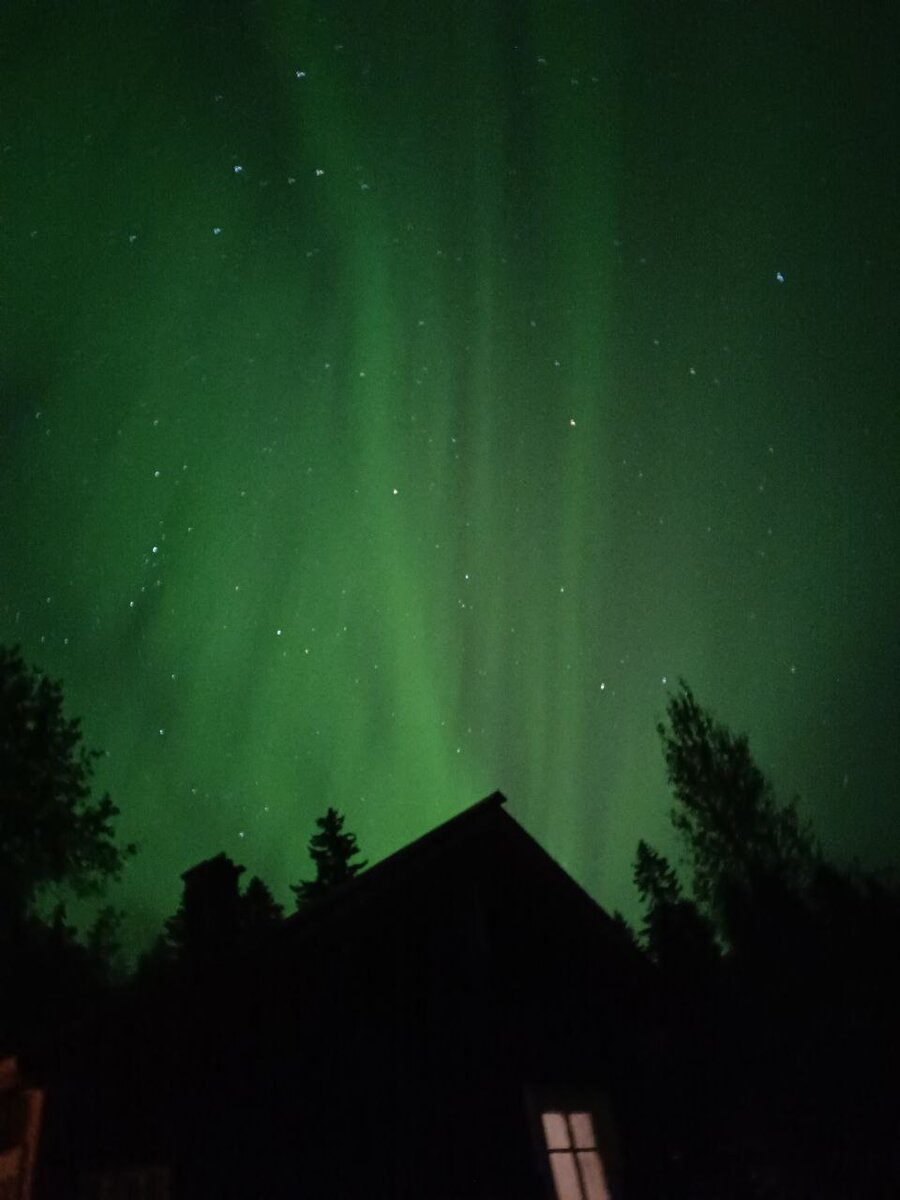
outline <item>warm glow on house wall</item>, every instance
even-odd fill
[[[0,1061],[0,1196],[5,1200],[30,1200],[32,1193],[32,1182],[43,1107],[43,1091],[24,1087],[15,1057]]]

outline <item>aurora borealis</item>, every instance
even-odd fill
[[[666,790],[654,725],[678,676],[750,741],[783,796],[799,791],[829,851],[875,863],[897,854],[900,407],[897,388],[898,96],[891,7],[877,2],[843,18],[822,4],[509,0],[260,0],[250,3],[12,0],[0,17],[0,637],[63,682],[69,711],[83,716],[87,741],[108,751],[100,781],[121,807],[120,835],[141,845],[118,894],[139,940],[176,906],[181,870],[222,849],[267,880],[281,900],[308,867],[304,850],[316,816],[335,804],[372,862],[498,787],[515,815],[601,902],[631,910],[630,863],[638,836],[665,843]]]

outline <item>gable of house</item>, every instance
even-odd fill
[[[570,1111],[592,1121],[596,1146],[581,1149],[604,1163],[610,1179],[618,1178],[617,1146],[607,1109],[628,1040],[626,1031],[636,998],[648,984],[645,963],[611,920],[508,814],[496,793],[283,923],[271,938],[173,994],[143,1020],[131,1043],[130,1062],[107,1063],[101,1109],[129,1084],[141,1092],[137,1110],[121,1131],[116,1150],[121,1160],[169,1165],[178,1197],[321,1196],[488,1200],[499,1197],[541,1200],[553,1195],[552,1170],[574,1169],[576,1149],[548,1145],[543,1113],[563,1114],[553,1136],[559,1138]],[[153,1131],[153,1144],[141,1144],[140,1126]],[[575,1200],[599,1200],[587,1191]]]

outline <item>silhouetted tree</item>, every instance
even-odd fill
[[[240,924],[242,932],[248,936],[255,936],[278,924],[283,916],[283,907],[275,901],[270,889],[260,877],[253,875],[241,897],[240,912]]]
[[[26,666],[19,650],[0,647],[0,937],[22,923],[50,887],[65,887],[81,897],[100,894],[108,882],[118,877],[126,860],[136,851],[132,844],[121,848],[114,841],[113,823],[119,812],[107,794],[93,801],[91,793],[94,765],[101,752],[84,747],[79,720],[65,717],[61,684]]]
[[[633,878],[644,908],[644,917],[641,938],[651,958],[662,968],[672,975],[695,979],[697,971],[709,971],[718,960],[718,949],[712,924],[699,910],[695,903],[683,895],[677,874],[665,857],[641,840],[638,845]]]
[[[123,980],[126,974],[126,968],[123,960],[122,929],[123,912],[110,905],[104,905],[96,914],[84,937],[84,946],[92,970],[99,981],[103,980],[115,983]]]
[[[669,699],[667,724],[659,723],[668,779],[676,802],[670,813],[672,823],[683,844],[690,874],[692,898],[726,943],[730,945],[739,911],[752,894],[757,901],[761,890],[801,889],[808,885],[822,859],[810,827],[799,820],[795,803],[779,804],[770,783],[754,762],[746,735],[736,735],[699,706],[687,684],[682,680],[677,693]]]
[[[97,751],[84,747],[79,720],[65,717],[61,684],[26,666],[19,650],[0,647],[0,1049],[19,1051],[39,1043],[63,1021],[74,1020],[97,1004],[117,970],[119,915],[111,908],[102,909],[83,938],[69,921],[63,896],[96,897],[118,876],[135,847],[116,845],[113,827],[118,811],[107,794],[95,800],[91,793]]]
[[[895,1126],[885,1119],[900,1062],[895,1013],[900,1009],[900,891],[893,883],[827,864],[811,828],[799,818],[795,803],[779,804],[772,787],[753,760],[746,737],[734,734],[702,709],[684,681],[668,704],[668,722],[658,726],[675,803],[669,815],[683,848],[687,889],[665,857],[641,841],[633,875],[644,905],[643,942],[669,982],[678,982],[669,1012],[679,1091],[687,1195],[695,1196],[798,1197],[890,1196],[900,1194],[900,1167]],[[696,969],[711,944],[721,951],[705,971]]]
[[[166,929],[162,933],[158,934],[146,949],[138,955],[131,981],[135,990],[142,993],[164,984],[170,980],[178,959],[178,952]],[[174,919],[168,917],[165,926]]]
[[[356,835],[342,831],[345,818],[330,806],[325,815],[315,820],[320,832],[313,835],[308,846],[310,856],[316,868],[315,880],[304,880],[290,888],[295,894],[297,909],[327,893],[335,887],[353,878],[367,866],[367,862],[352,862],[359,853]]]

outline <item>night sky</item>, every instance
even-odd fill
[[[900,216],[895,5],[732,0],[265,0],[11,1],[0,18],[0,638],[64,683],[69,712],[83,716],[86,741],[108,751],[98,779],[121,807],[120,834],[141,844],[119,892],[137,942],[176,906],[183,869],[220,849],[264,877],[281,900],[309,866],[305,848],[316,816],[335,804],[374,861],[500,787],[513,815],[604,904],[634,912],[629,866],[640,835],[665,846],[668,800],[655,725],[680,675],[720,718],[749,733],[758,759],[785,798],[799,792],[830,853],[875,865],[897,855],[900,761],[898,263]]]

